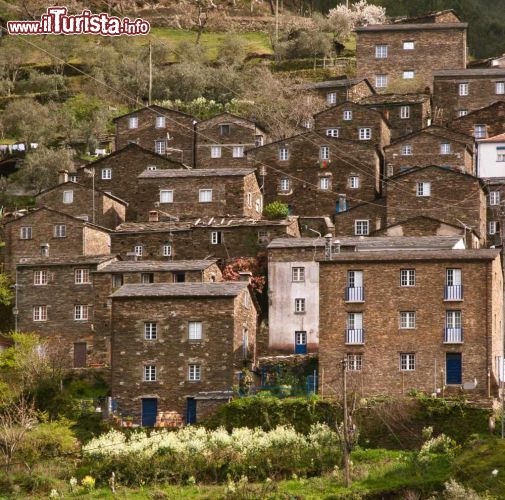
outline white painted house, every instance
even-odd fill
[[[505,178],[505,134],[502,134],[477,141],[477,176],[481,178]]]

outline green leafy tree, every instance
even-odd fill
[[[289,210],[288,205],[279,201],[275,201],[270,203],[264,207],[263,214],[268,218],[286,218],[289,214]]]

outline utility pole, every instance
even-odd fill
[[[343,394],[343,436],[342,443],[344,471],[344,485],[346,488],[350,487],[351,482],[350,473],[349,441],[348,426],[348,415],[347,392],[347,360],[344,358],[342,361],[342,378],[343,388],[342,386]]]
[[[152,100],[152,43],[150,39],[149,44],[149,87],[148,102],[149,106],[151,106]]]

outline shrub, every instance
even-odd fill
[[[278,201],[274,201],[264,207],[263,213],[266,217],[271,218],[286,218],[289,214],[289,210],[288,205],[282,202]]]

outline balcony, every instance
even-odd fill
[[[364,287],[346,287],[345,292],[345,302],[354,303],[360,302],[364,302]]]
[[[463,343],[463,330],[460,326],[459,328],[445,328],[445,332],[444,343],[447,344],[459,344]]]
[[[444,300],[447,301],[458,301],[463,300],[463,285],[454,285],[450,286],[446,285],[444,288]]]
[[[347,329],[346,332],[346,342],[344,342],[348,345],[363,345],[364,343],[364,329]]]

